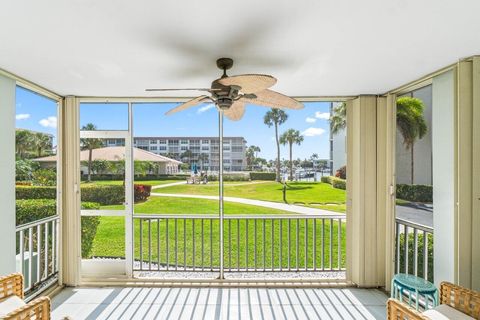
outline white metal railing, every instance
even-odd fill
[[[224,272],[287,271],[339,271],[345,269],[345,231],[346,219],[344,215],[225,215],[223,226],[223,250],[220,250],[220,221],[218,216],[206,215],[170,215],[149,214],[145,215],[134,215],[134,271],[220,271],[223,264]]]
[[[395,249],[396,253],[395,273],[406,273],[421,277],[433,282],[433,228],[398,218],[396,218],[395,226],[396,234],[396,245]]]
[[[58,273],[58,258],[59,240],[58,236],[59,216],[55,215],[25,224],[16,227],[16,239],[17,243],[16,256],[16,269],[24,275],[24,286],[25,294],[28,295],[47,284],[55,281]]]

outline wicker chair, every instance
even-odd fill
[[[30,319],[43,320],[50,319],[50,299],[47,297],[41,297],[32,301],[27,304],[23,301],[24,297],[23,286],[23,276],[19,273],[15,273],[7,276],[0,277],[0,312],[4,312],[0,316],[1,319],[13,319],[17,320]]]
[[[446,282],[442,282],[440,289],[440,306],[438,308],[448,311],[445,313],[450,313],[453,309],[465,315],[476,319],[480,319],[480,293],[475,291],[471,290]],[[432,319],[433,318],[431,311],[427,311],[422,313],[404,303],[394,299],[389,299],[387,303],[387,315],[389,320],[421,319]]]

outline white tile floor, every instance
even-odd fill
[[[63,319],[66,315],[73,319],[208,319],[367,319],[386,319],[385,307],[387,296],[378,290],[357,289],[353,288],[343,289],[304,289],[222,288],[66,288],[52,299],[52,319]]]

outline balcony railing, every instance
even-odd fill
[[[413,223],[409,221],[398,218],[396,218],[396,254],[395,273],[406,273],[421,277],[433,282],[433,228],[418,224]]]
[[[16,269],[24,275],[24,288],[26,296],[31,295],[53,283],[57,280],[58,270],[58,238],[59,215],[56,215],[18,226],[16,230],[17,251],[16,252]]]
[[[223,271],[226,272],[333,271],[345,270],[345,215],[326,216],[318,215],[255,215],[228,215],[224,216]],[[219,271],[221,267],[221,256],[219,230],[220,221],[218,216],[204,215],[148,215],[134,215],[135,235],[134,271]]]

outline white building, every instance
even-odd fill
[[[161,155],[168,155],[168,157],[179,160],[185,163],[196,164],[201,169],[214,171],[218,170],[219,158],[219,137],[134,137],[134,146],[140,149]],[[224,137],[223,145],[224,157],[224,171],[243,171],[246,167],[246,158],[245,154],[246,148],[246,140],[242,137]],[[107,146],[117,146],[123,143],[123,140],[117,139],[109,139],[105,142]],[[182,160],[182,155],[189,149],[192,154],[191,158],[185,157]],[[203,159],[199,156],[204,153]]]
[[[331,175],[334,175],[336,171],[347,163],[346,154],[346,128],[341,130],[335,134],[330,133],[330,163]],[[331,104],[330,113],[332,114],[334,108],[342,104],[340,102],[332,102]]]

